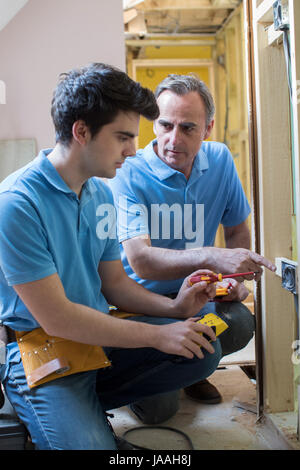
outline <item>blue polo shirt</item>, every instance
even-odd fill
[[[116,227],[112,220],[114,216],[113,209],[113,200],[110,189],[99,178],[91,178],[84,184],[80,199],[66,184],[47,157],[51,149],[40,152],[38,156],[26,166],[11,175],[0,184],[0,321],[16,330],[30,330],[40,326],[18,296],[12,286],[38,280],[57,273],[61,279],[66,295],[71,301],[85,305],[105,313],[108,313],[108,304],[101,292],[101,281],[97,269],[100,261],[116,260],[120,258],[119,244],[116,237]]]
[[[213,246],[219,224],[226,226],[235,226],[246,220],[250,212],[250,208],[237,173],[233,159],[229,150],[224,144],[210,141],[204,142],[195,158],[191,174],[188,181],[183,173],[173,169],[161,160],[154,151],[153,146],[157,142],[153,140],[144,150],[138,150],[136,156],[128,158],[121,168],[117,170],[116,177],[108,182],[113,194],[118,216],[117,223],[119,242],[145,234],[150,235],[152,246],[178,250],[182,250],[204,246]],[[152,291],[163,294],[177,292],[181,285],[183,279],[167,281],[156,281],[140,279],[133,271],[129,264],[123,248],[121,248],[121,257],[126,271],[129,276]]]

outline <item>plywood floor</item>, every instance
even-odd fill
[[[256,408],[256,394],[255,385],[237,365],[230,365],[216,371],[210,378],[211,383],[217,386],[222,395],[223,399],[221,403],[216,405],[205,405],[197,403],[186,396],[182,390],[181,395],[181,405],[178,413],[163,425],[178,429],[187,434],[193,443],[194,450],[270,450],[270,446],[261,435],[260,428],[256,423],[256,414],[243,407],[235,406],[247,403],[247,408]],[[187,443],[184,438],[170,431],[150,428],[146,431],[137,431],[128,435],[128,439],[138,445],[155,450],[168,450],[189,449]],[[117,435],[121,436],[126,430],[142,425],[126,406],[117,410],[113,410],[114,417],[111,422]]]

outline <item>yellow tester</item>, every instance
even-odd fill
[[[228,328],[228,324],[219,317],[213,313],[209,313],[205,315],[201,319],[196,322],[198,323],[205,324],[212,328],[217,338],[220,334],[224,331]],[[208,341],[211,341],[211,338],[206,335],[206,334],[201,332]]]

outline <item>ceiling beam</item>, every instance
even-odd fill
[[[197,0],[144,0],[144,1],[136,5],[135,4],[135,8],[140,9],[146,12],[149,11],[172,10],[208,10],[229,9],[233,9],[237,7],[241,0],[204,0],[200,2]]]
[[[137,5],[141,3],[144,3],[144,0],[123,0],[123,10],[127,10],[133,8]]]
[[[133,47],[144,47],[151,46],[155,47],[168,46],[173,46],[177,47],[182,46],[216,46],[216,40],[206,40],[196,39],[186,40],[188,39],[177,40],[155,39],[157,40],[145,39],[140,40],[136,39],[126,39],[126,45]]]

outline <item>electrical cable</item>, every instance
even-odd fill
[[[288,86],[289,90],[290,104],[290,115],[291,143],[292,165],[293,200],[292,202],[293,208],[293,218],[296,214],[296,184],[295,180],[296,176],[295,171],[295,152],[294,121],[293,98],[292,78],[291,73],[291,57],[290,48],[289,31],[289,27],[285,27],[282,31],[283,31],[283,43],[285,59],[286,63],[287,75]],[[298,307],[299,303],[298,294],[294,294],[294,301],[296,317],[296,326],[297,342],[300,338],[300,326],[299,309]],[[298,408],[297,431],[297,435],[299,441],[300,439],[300,408],[299,402],[300,392],[299,388],[300,386],[299,383],[297,387],[298,397]]]
[[[156,450],[145,447],[143,447],[136,444],[125,439],[125,436],[132,432],[137,431],[142,431],[152,429],[164,430],[173,432],[179,434],[184,437],[188,444],[190,448],[190,450],[194,450],[193,444],[191,440],[187,434],[182,431],[166,426],[139,426],[141,427],[137,427],[130,429],[123,433],[122,438],[124,439],[131,445],[138,449],[147,450]]]
[[[285,56],[287,72],[288,85],[290,94],[290,98],[292,101],[292,86],[291,81],[290,62],[291,64],[290,47],[288,30],[283,30],[283,43]]]
[[[292,100],[293,96],[292,82],[291,71],[291,59],[290,46],[289,33],[288,29],[283,29],[283,43],[286,66],[288,86],[289,90],[290,104],[290,112],[291,126],[290,124],[291,132],[291,142],[292,164],[293,196],[292,204],[293,206],[293,216],[296,212],[295,206],[296,202],[296,197],[295,166],[295,153],[294,130],[294,125],[293,102]]]
[[[166,426],[139,426],[128,430],[123,433],[122,438],[118,438],[114,431],[112,424],[108,418],[113,418],[115,414],[105,412],[106,418],[107,423],[113,435],[115,440],[121,447],[117,447],[121,450],[128,450],[132,449],[143,450],[155,450],[157,449],[152,449],[135,444],[125,439],[125,436],[129,434],[130,432],[154,429],[164,430],[171,431],[175,433],[179,434],[184,437],[188,444],[190,448],[190,450],[194,450],[193,444],[189,436],[184,432],[174,428]]]

